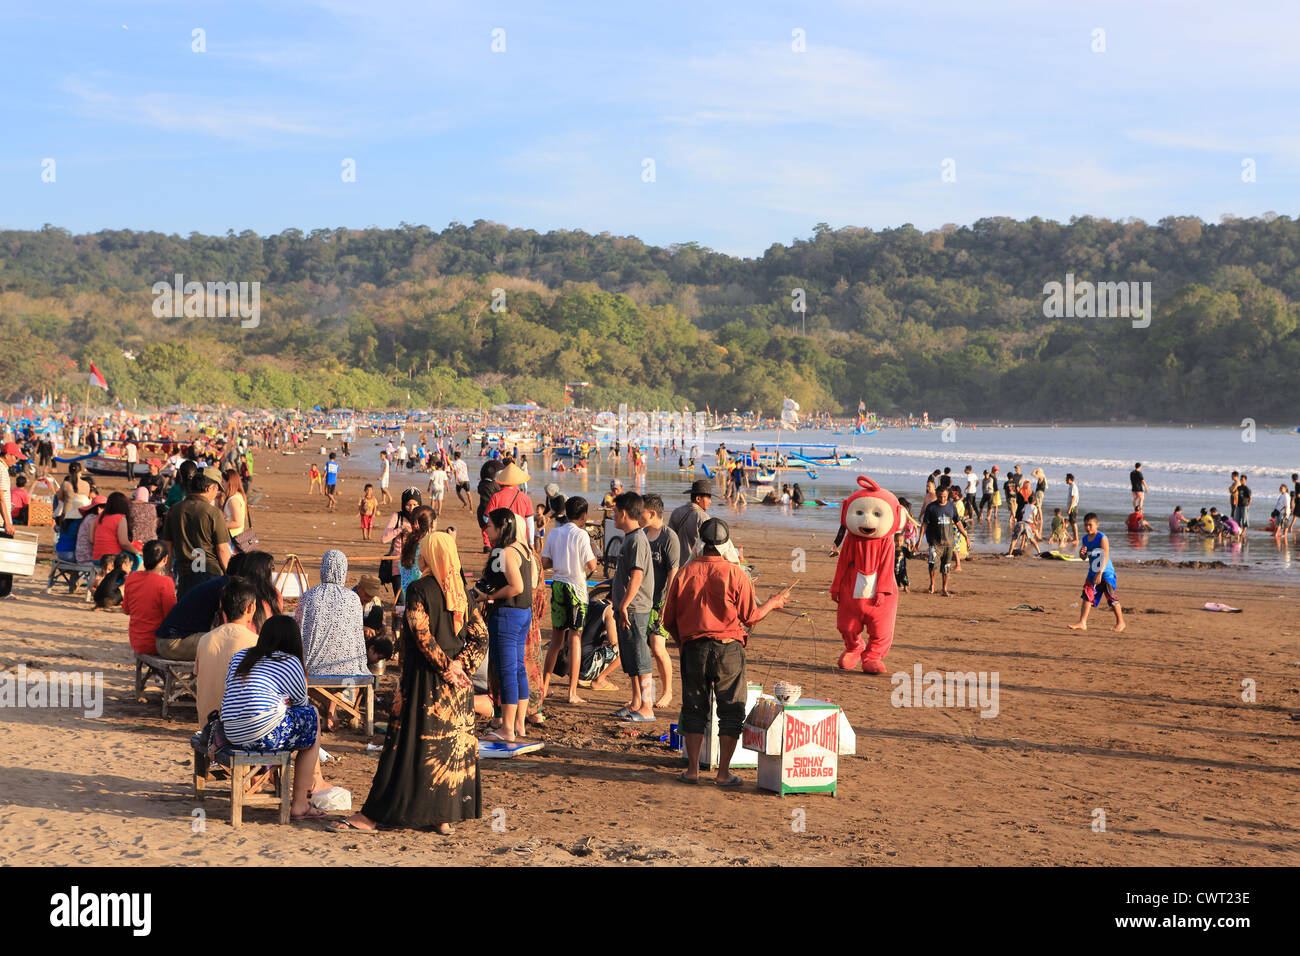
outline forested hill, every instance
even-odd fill
[[[759,259],[740,259],[689,244],[658,248],[632,238],[564,231],[541,234],[480,221],[435,232],[426,227],[181,237],[123,230],[76,236],[58,228],[0,233],[0,400],[46,388],[78,395],[92,359],[123,403],[234,402],[264,406],[477,404],[528,399],[559,407],[564,381],[591,381],[584,404],[760,409],[770,416],[788,394],[808,409],[855,410],[860,398],[876,413],[928,410],[932,417],[1060,420],[1293,421],[1300,356],[1300,221],[1271,215],[1213,225],[1193,218],[1116,222],[1085,217],[1066,223],[996,218],[936,230],[815,227],[813,238],[770,247]],[[153,284],[179,274],[188,282],[260,282],[260,324],[248,329],[236,318],[155,317]],[[1077,281],[1151,283],[1153,306],[1148,329],[1123,318],[1044,318],[1044,284]],[[801,295],[806,315],[791,309]]]

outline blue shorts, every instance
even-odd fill
[[[262,752],[305,749],[316,743],[318,731],[318,715],[314,706],[306,705],[289,706],[282,722],[261,738],[248,744],[235,744],[237,749]]]

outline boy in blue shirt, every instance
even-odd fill
[[[334,510],[336,503],[336,487],[339,475],[339,464],[336,460],[336,454],[330,451],[325,470],[325,490],[328,502],[327,510]]]
[[[1117,632],[1126,629],[1116,591],[1116,574],[1110,558],[1109,543],[1106,535],[1098,530],[1099,523],[1096,513],[1088,513],[1084,520],[1085,533],[1081,540],[1080,557],[1088,560],[1088,569],[1081,597],[1081,612],[1079,621],[1069,628],[1079,630],[1086,630],[1086,624],[1091,608],[1099,606],[1103,595],[1107,600],[1110,608],[1114,613],[1116,621],[1114,628]]]

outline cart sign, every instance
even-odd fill
[[[786,713],[783,750],[787,759],[783,761],[783,782],[792,785],[833,781],[836,775],[837,735],[839,712],[838,708],[816,717],[815,724],[802,719],[804,714]]]
[[[829,702],[805,698],[786,705],[771,697],[762,697],[752,709],[743,729],[742,746],[759,754],[759,787],[781,794],[817,792],[835,793],[837,782],[838,754],[854,753],[856,748],[855,735],[839,707]]]

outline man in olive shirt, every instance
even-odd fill
[[[213,468],[192,478],[189,494],[180,504],[168,511],[162,536],[171,546],[177,574],[177,599],[198,583],[223,574],[231,555],[230,537],[224,515],[213,503],[221,485],[207,472],[215,472]]]
[[[675,509],[668,521],[668,527],[678,536],[680,548],[679,567],[690,561],[698,536],[698,530],[701,524],[709,519],[708,510],[713,494],[712,482],[707,479],[695,480],[687,493],[691,498],[690,502]]]

